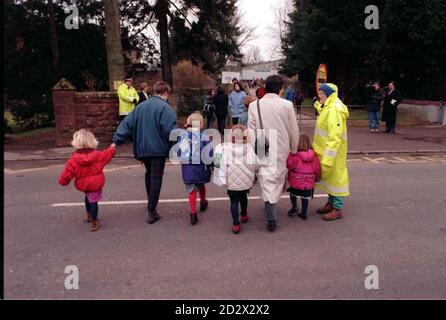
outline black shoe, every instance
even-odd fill
[[[205,211],[208,207],[209,202],[207,201],[209,200],[205,200],[205,202],[201,204],[200,205],[200,210],[201,212]]]
[[[196,225],[198,222],[198,217],[196,213],[194,214],[189,215],[191,216],[191,223],[192,225]]]
[[[149,217],[147,221],[148,224],[152,224],[156,222],[162,218],[155,212],[151,212],[153,213],[149,213]]]
[[[301,213],[300,212],[297,216],[302,219],[305,220],[309,219],[308,218],[306,214],[305,215]]]
[[[269,221],[267,227],[270,232],[274,232],[277,226],[276,227],[276,222],[274,221]]]
[[[295,216],[294,215],[294,213],[298,212],[297,208],[291,208],[288,212],[288,216],[291,217]]]

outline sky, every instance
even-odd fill
[[[276,37],[273,36],[271,30],[268,30],[268,27],[273,27],[275,24],[275,13],[278,7],[284,6],[285,0],[238,0],[238,6],[243,15],[243,22],[256,27],[256,38],[241,49],[245,53],[249,51],[250,47],[257,46],[261,49],[263,59],[268,60],[279,58],[279,56],[273,56],[272,49],[277,43]]]

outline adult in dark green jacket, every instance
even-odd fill
[[[149,216],[148,221],[149,224],[155,223],[160,217],[156,210],[161,189],[166,158],[169,154],[170,145],[169,138],[171,131],[177,128],[177,118],[175,113],[167,102],[170,91],[170,86],[166,83],[161,81],[156,83],[153,88],[154,95],[147,100],[137,106],[135,110],[129,113],[127,117],[122,121],[113,137],[113,141],[117,146],[122,144],[128,139],[132,137],[134,157],[144,163],[146,169],[145,182],[148,200],[148,212]]]

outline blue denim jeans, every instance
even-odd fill
[[[379,116],[380,112],[378,111],[368,111],[368,113],[369,125],[370,129],[379,129],[379,122],[380,124]]]

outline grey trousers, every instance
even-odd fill
[[[265,210],[267,221],[276,221],[277,213],[276,215],[276,210],[277,204],[272,204],[269,202],[265,202]]]

